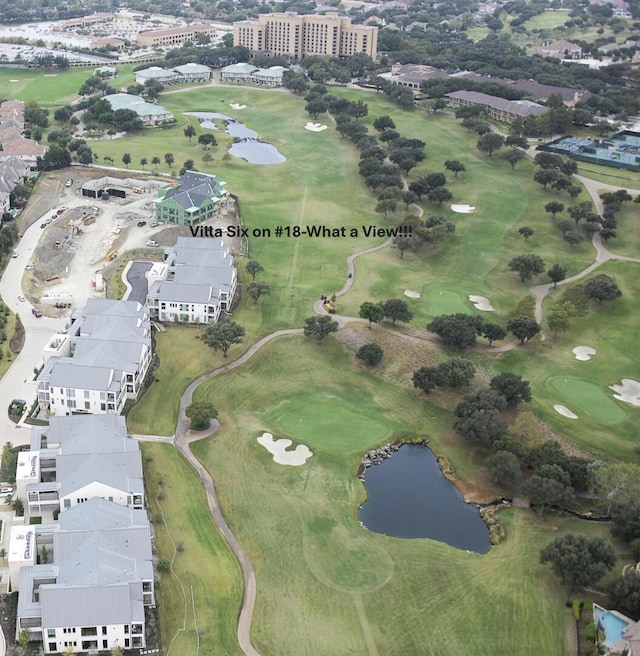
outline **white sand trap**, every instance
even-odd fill
[[[272,433],[265,432],[263,435],[257,438],[258,443],[265,447],[273,456],[273,460],[278,464],[294,466],[302,466],[313,454],[307,446],[302,444],[297,445],[295,449],[291,451],[285,450],[292,445],[292,440],[283,438],[274,441]]]
[[[305,126],[305,130],[316,132],[320,132],[327,129],[327,125],[318,123],[311,122],[307,122]]]
[[[487,311],[491,312],[495,311],[489,300],[486,297],[477,295],[469,295],[468,298],[473,303],[475,308],[483,311]]]
[[[471,206],[467,204],[453,204],[449,206],[451,210],[457,213],[470,213],[476,210],[476,206]]]
[[[414,291],[410,290],[404,290],[404,295],[410,298],[417,299],[421,298],[421,293],[419,292]]]
[[[9,80],[11,83],[15,83],[21,81],[18,79],[13,79]]]
[[[591,356],[596,354],[596,349],[586,346],[579,346],[574,348],[572,352],[577,360],[582,361],[589,361],[591,358]]]
[[[579,417],[564,405],[554,405],[554,410],[563,416],[570,419],[576,419]]]
[[[244,109],[248,106],[244,105],[246,104],[230,103],[230,107],[233,109],[238,110]]]
[[[55,77],[59,74],[45,74],[44,77]]]
[[[622,379],[621,385],[613,385],[608,387],[617,393],[613,395],[615,399],[628,403],[634,406],[640,406],[640,383],[632,379]]]

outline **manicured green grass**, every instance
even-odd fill
[[[356,510],[364,499],[364,488],[354,475],[362,451],[399,435],[428,436],[437,451],[446,450],[454,463],[466,457],[460,449],[442,444],[442,435],[450,420],[437,408],[410,391],[395,387],[353,366],[332,337],[320,343],[295,336],[274,341],[242,367],[199,388],[195,397],[212,399],[220,412],[221,429],[211,438],[193,445],[194,451],[212,473],[219,493],[221,505],[256,569],[258,592],[253,639],[261,653],[336,654],[421,654],[428,643],[430,653],[446,656],[468,652],[487,654],[564,655],[567,625],[564,603],[565,593],[538,561],[538,550],[560,530],[579,527],[577,522],[548,516],[541,521],[533,513],[512,509],[503,513],[508,539],[485,556],[477,556],[428,540],[400,540],[368,532],[357,525]],[[304,467],[279,467],[255,440],[262,431],[273,427],[291,409],[292,416],[286,433],[313,446],[314,455]],[[298,405],[304,397],[313,417],[334,412],[332,440],[324,441],[302,424],[297,431]],[[388,434],[371,434],[367,445],[364,438],[372,419],[388,427]]]
[[[156,590],[159,605],[164,656],[181,656],[191,654],[219,654],[226,653],[230,656],[241,654],[236,639],[236,619],[239,613],[243,590],[242,577],[238,564],[210,515],[200,479],[172,445],[157,443],[141,443],[144,460],[145,480],[148,500],[153,518],[155,541],[159,559],[172,560],[172,572],[161,572],[160,585]],[[178,544],[182,544],[182,551],[175,551]]]
[[[389,434],[390,427],[373,417],[383,419],[374,401],[365,394],[358,404],[345,404],[339,397],[328,394],[317,394],[311,402],[307,397],[288,396],[280,401],[274,399],[275,409],[267,419],[271,424],[290,436],[297,438],[312,448],[321,448],[329,452],[343,453],[346,449],[361,452],[373,440],[378,440]],[[348,426],[348,435],[344,430]]]
[[[565,402],[574,412],[580,416],[586,415],[601,424],[612,424],[622,421],[626,418],[626,414],[614,400],[608,396],[601,386],[581,378],[571,377],[563,377],[563,375],[555,375],[549,377],[544,383],[554,395],[555,394],[560,402]]]
[[[592,179],[608,184],[638,189],[640,186],[640,172],[618,169],[592,163],[578,162],[578,173],[583,176]],[[593,138],[592,134],[587,138]]]
[[[631,257],[640,258],[640,205],[633,202],[624,203],[620,211],[616,213],[617,229],[616,227],[617,237],[611,240],[606,244],[608,249],[617,254]]]
[[[640,328],[636,319],[638,302],[640,298],[640,264],[611,262],[599,268],[595,273],[612,275],[624,295],[612,303],[591,304],[588,316],[572,318],[570,331],[555,338],[551,336],[544,342],[537,341],[507,353],[495,364],[500,370],[517,372],[532,382],[533,406],[537,414],[567,438],[595,456],[636,461],[635,449],[638,445],[637,426],[639,409],[614,399],[609,386],[620,382],[623,377],[636,379],[640,361],[636,345],[640,336]],[[580,408],[574,408],[568,395],[563,398],[559,394],[573,395],[573,389],[554,390],[548,381],[550,377],[582,380],[582,393],[592,393],[585,386],[585,381],[597,388],[598,394],[590,400],[578,394],[575,401],[584,405]],[[595,347],[597,351],[590,361],[582,362],[575,359],[571,349],[579,345]],[[553,405],[568,400],[566,405],[580,416],[579,420],[564,419],[553,410]],[[545,312],[562,291],[560,287],[545,303]],[[618,423],[612,426],[606,422],[614,420]]]
[[[422,289],[422,296],[425,313],[430,316],[437,316],[443,314],[466,313],[472,312],[473,305],[469,302],[464,300],[462,296],[458,293],[443,289],[443,283],[438,284],[427,284]]]
[[[26,101],[35,100],[45,107],[53,107],[66,104],[78,98],[78,91],[86,79],[92,75],[94,69],[88,68],[75,69],[54,74],[48,74],[38,70],[24,69],[0,68],[0,86],[3,90],[3,96]],[[119,87],[133,82],[132,65],[118,67],[119,77],[109,83],[113,86],[119,88]],[[54,120],[51,115],[50,120]]]
[[[166,331],[156,333],[156,351],[161,364],[155,375],[159,382],[154,381],[128,415],[127,420],[129,431],[135,434],[173,435],[176,428],[180,397],[191,381],[207,371],[225,363],[220,352],[215,352],[198,339],[204,329],[193,326],[168,326]],[[229,358],[239,354],[245,347],[237,346],[230,349]]]
[[[568,10],[561,10],[557,11],[546,11],[543,13],[535,16],[525,23],[525,25],[528,30],[541,29],[550,30],[561,26],[569,19]]]

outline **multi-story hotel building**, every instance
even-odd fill
[[[255,20],[233,22],[234,45],[246,47],[256,53],[260,52],[272,55],[284,55],[293,60],[298,60],[311,55],[322,55],[334,57],[348,57],[359,53],[363,53],[373,58],[377,56],[377,27],[361,25],[351,25],[351,20],[332,12],[324,15],[301,15],[290,13],[262,14]]]

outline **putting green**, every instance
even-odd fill
[[[428,315],[434,317],[445,314],[445,315],[457,313],[469,313],[470,309],[470,304],[466,303],[461,295],[456,292],[444,289],[436,285],[428,285],[422,288],[422,297],[424,300],[424,306]]]
[[[372,402],[354,407],[337,397],[320,394],[318,396],[304,399],[298,397],[280,404],[274,412],[264,419],[272,422],[283,432],[295,438],[296,443],[301,442],[312,448],[327,452],[343,453],[347,442],[351,450],[368,449],[373,441],[383,437],[390,430],[385,424],[371,417],[382,416],[382,409]],[[282,437],[277,429],[273,434]]]
[[[556,394],[558,402],[565,402],[579,417],[585,415],[602,424],[612,424],[626,419],[627,417],[624,411],[610,398],[606,394],[599,385],[580,378],[559,376],[552,376],[546,380],[545,386]]]

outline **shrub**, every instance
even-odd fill
[[[375,343],[367,343],[358,349],[356,356],[357,359],[370,366],[374,366],[380,363],[383,357],[383,349]]]

